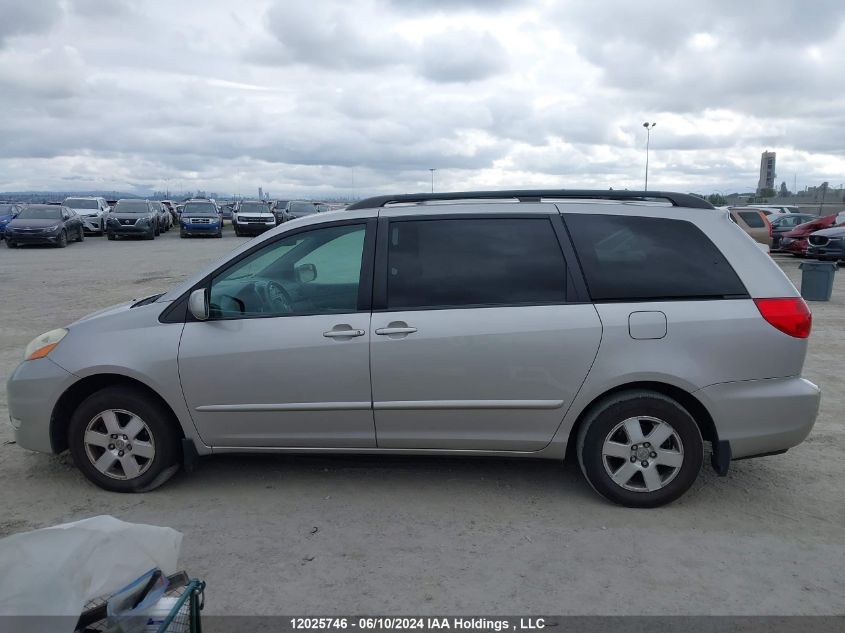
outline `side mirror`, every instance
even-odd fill
[[[189,295],[188,304],[188,309],[193,316],[198,320],[203,321],[209,319],[209,303],[207,299],[205,287],[195,290]]]
[[[307,263],[296,267],[295,272],[298,283],[302,284],[314,281],[317,277],[317,270],[315,265],[311,263]]]

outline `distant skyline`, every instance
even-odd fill
[[[206,190],[255,196],[259,185],[275,196],[359,196],[389,192],[428,191],[433,167],[438,190],[529,188],[642,188],[645,158],[644,120],[659,122],[651,135],[649,189],[729,193],[756,189],[762,151],[777,151],[776,190],[784,180],[790,190],[827,182],[835,189],[845,180],[845,97],[836,82],[845,58],[845,4],[839,0],[765,2],[706,0],[680,7],[674,2],[481,0],[349,0],[342,2],[243,0],[236,5],[220,0],[148,0],[0,0],[0,191],[92,190],[132,192]]]

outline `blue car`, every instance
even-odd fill
[[[17,216],[21,209],[21,205],[13,203],[0,203],[0,240],[2,240],[5,236],[6,225]]]
[[[180,217],[180,237],[184,238],[196,235],[206,235],[221,238],[222,234],[223,217],[216,203],[210,200],[191,200],[184,204]]]

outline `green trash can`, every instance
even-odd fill
[[[802,271],[801,290],[801,295],[805,300],[812,301],[829,301],[832,294],[833,284],[835,273],[837,266],[837,262],[825,262],[812,260],[802,262],[799,266]]]

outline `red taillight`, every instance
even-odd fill
[[[791,336],[798,338],[807,338],[810,334],[812,322],[812,315],[805,301],[799,297],[792,298],[776,298],[754,299],[755,303],[764,319],[770,324],[779,330]]]

